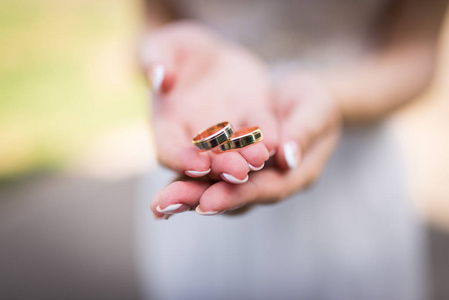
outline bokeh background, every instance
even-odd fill
[[[65,299],[89,299],[93,294],[98,299],[136,299],[138,295],[133,256],[133,200],[140,175],[154,163],[148,120],[148,93],[136,60],[137,46],[143,23],[143,1],[137,0],[0,0],[0,299],[29,299],[29,295],[39,295],[43,300],[64,291]],[[449,299],[449,19],[448,15],[441,37],[437,76],[428,90],[411,104],[403,108],[391,118],[407,164],[407,182],[416,212],[429,227],[429,252],[435,299]]]
[[[8,1],[0,0],[0,59],[0,178],[16,180],[27,174],[66,167],[80,157],[102,137],[117,130],[140,122],[142,127],[146,116],[146,93],[144,83],[139,75],[134,54],[142,20],[140,1],[98,0],[94,1],[80,0],[72,1],[26,0]]]

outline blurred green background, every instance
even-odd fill
[[[48,0],[0,0],[0,180],[16,178],[29,173],[63,167],[85,149],[92,139],[116,126],[146,118],[146,93],[144,81],[140,76],[134,54],[142,21],[140,1],[104,0],[91,1],[87,0],[52,1]]]

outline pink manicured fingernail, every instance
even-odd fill
[[[159,205],[156,208],[157,211],[161,213],[168,214],[172,214],[184,212],[190,210],[190,207],[187,205],[183,204],[179,203],[181,204],[173,204],[166,207],[162,209]]]
[[[211,211],[205,212],[200,209],[200,206],[197,206],[196,211],[198,214],[208,216],[216,215],[224,213],[226,211]]]
[[[245,179],[241,180],[242,179],[237,179],[237,178],[229,174],[225,173],[221,173],[221,178],[225,181],[230,182],[228,183],[238,184],[242,184],[248,181],[249,177],[248,176],[248,174]]]
[[[165,75],[165,70],[164,66],[160,65],[155,65],[151,70],[149,76],[150,84],[150,88],[152,92],[156,94],[160,93],[162,85]]]
[[[293,169],[298,165],[299,161],[299,153],[297,143],[293,141],[292,141],[285,143],[283,147],[284,155],[286,162],[290,169]]]
[[[260,167],[254,167],[253,165],[249,164],[248,164],[251,171],[257,171],[261,170],[264,166],[264,162]]]
[[[185,173],[187,176],[194,177],[201,177],[206,175],[211,171],[210,167],[208,170],[204,171],[199,171],[189,170],[185,171]]]

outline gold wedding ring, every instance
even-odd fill
[[[218,147],[215,151],[228,151],[243,148],[249,146],[258,142],[262,140],[263,136],[260,128],[256,126],[257,127],[252,127],[240,130],[234,133],[234,134],[229,140]]]
[[[198,133],[198,135],[194,137],[192,141],[194,145],[203,151],[211,150],[211,149],[216,147],[228,141],[231,137],[234,132],[233,128],[229,122],[222,122]]]

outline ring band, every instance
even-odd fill
[[[192,139],[193,144],[197,147],[202,151],[206,151],[216,147],[228,141],[234,132],[232,125],[228,122],[223,122],[202,131],[196,136]]]
[[[262,140],[263,138],[262,132],[259,127],[255,126],[257,127],[252,127],[240,130],[234,133],[234,134],[230,140],[224,143],[218,147],[216,151],[228,151],[232,150],[246,147],[256,143]]]

